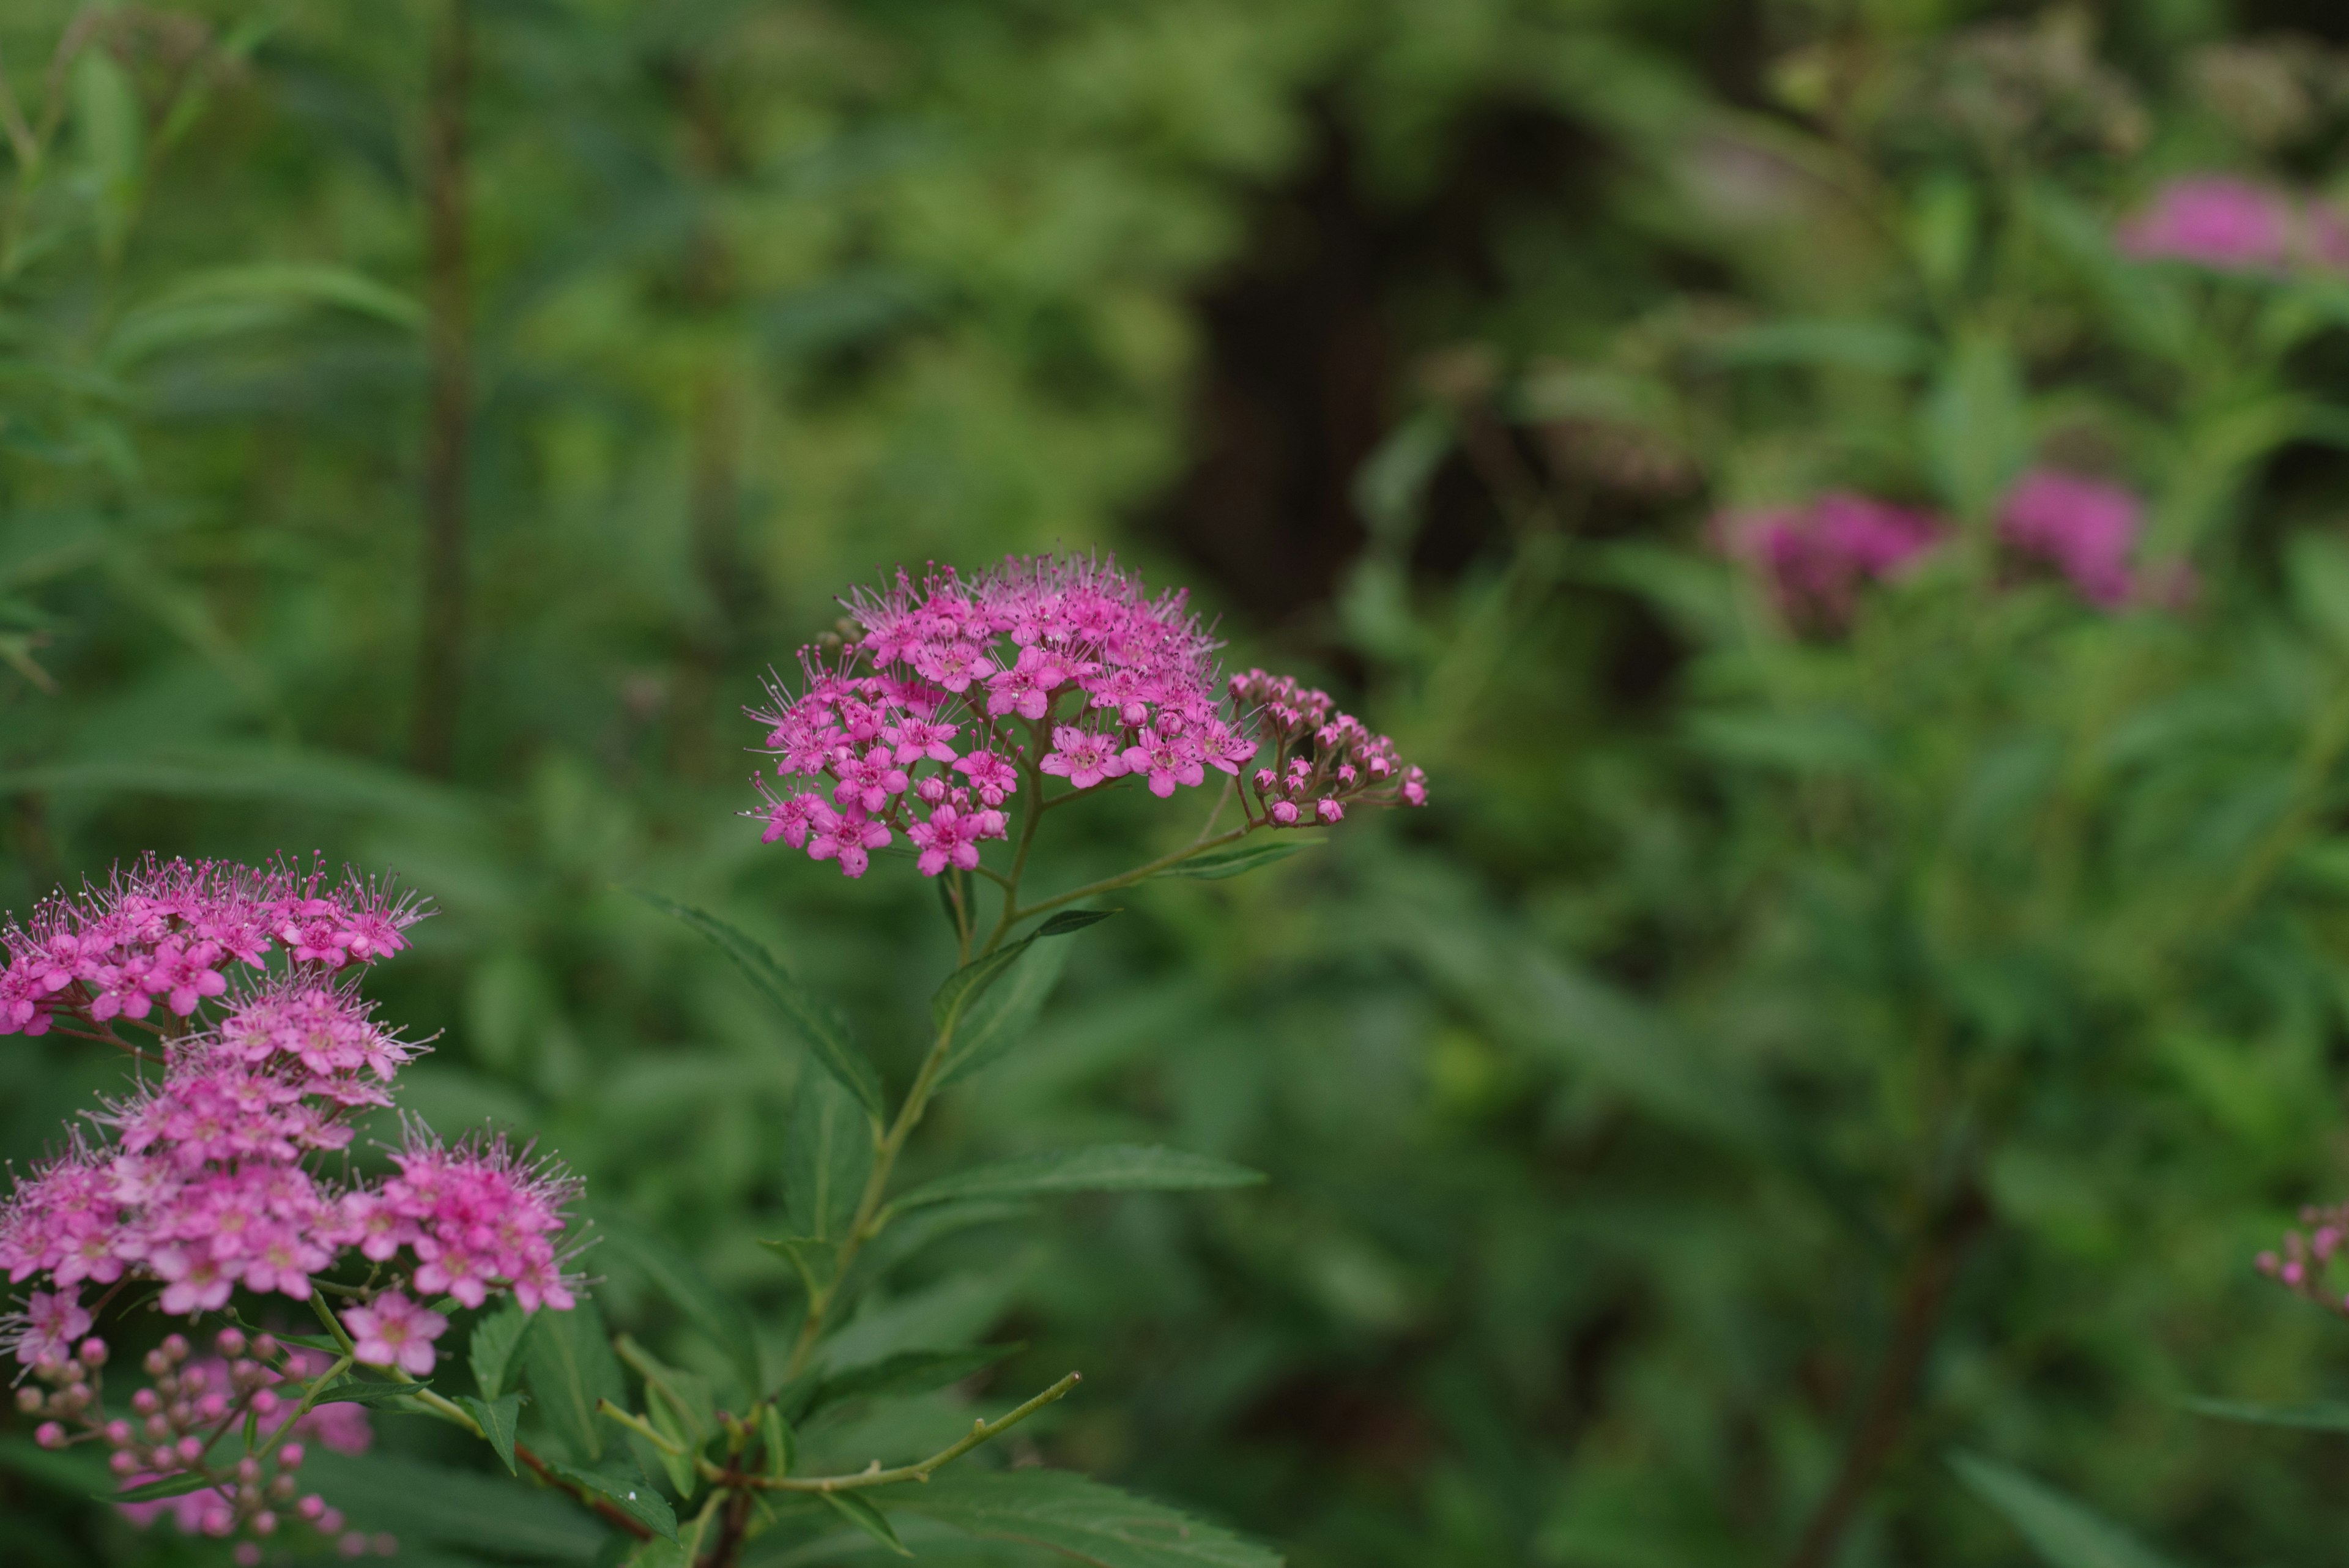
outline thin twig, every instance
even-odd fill
[[[911,1481],[926,1482],[932,1472],[1068,1395],[1081,1381],[1081,1374],[1072,1372],[996,1421],[975,1420],[972,1428],[963,1438],[925,1459],[885,1470],[876,1464],[863,1472],[821,1477],[771,1477],[725,1470],[704,1459],[700,1472],[715,1482],[730,1488],[814,1493],[826,1493],[869,1489]]]

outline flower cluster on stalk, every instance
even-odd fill
[[[574,1305],[559,1245],[575,1181],[497,1137],[447,1144],[406,1120],[392,1174],[373,1182],[322,1168],[354,1140],[356,1116],[391,1104],[394,1075],[421,1049],[380,1023],[357,988],[356,971],[401,949],[422,908],[369,883],[274,868],[149,859],[78,897],[54,898],[0,933],[11,959],[3,984],[10,1030],[95,1038],[131,1053],[141,1073],[130,1093],[105,1102],[0,1204],[0,1264],[13,1283],[38,1283],[0,1324],[0,1347],[56,1392],[40,1396],[45,1445],[106,1442],[138,1485],[199,1472],[215,1481],[173,1509],[188,1529],[266,1535],[287,1518],[277,1506],[301,1445],[286,1441],[298,1428],[336,1447],[335,1416],[296,1414],[303,1393],[274,1386],[316,1376],[327,1364],[229,1329],[218,1342],[225,1366],[185,1366],[184,1342],[173,1335],[131,1406],[137,1420],[108,1419],[94,1380],[105,1346],[87,1335],[94,1316],[133,1283],[152,1282],[160,1311],[186,1317],[228,1308],[233,1291],[309,1303],[323,1285],[347,1300],[339,1319],[355,1361],[424,1376],[447,1318],[418,1302],[443,1295],[468,1308],[509,1291],[524,1310]],[[368,1268],[356,1283],[331,1280],[355,1252]],[[307,1499],[289,1517],[334,1533]],[[285,1428],[254,1445],[282,1405]],[[223,1461],[214,1450],[242,1440],[243,1455]]]
[[[2349,1294],[2330,1277],[2334,1262],[2349,1255],[2349,1203],[2302,1208],[2299,1215],[2300,1225],[2287,1231],[2281,1250],[2261,1252],[2256,1262],[2260,1272],[2295,1293],[2349,1317]]]
[[[873,852],[905,836],[925,876],[978,867],[980,844],[1008,836],[1010,798],[1055,776],[1078,792],[1128,777],[1161,798],[1206,783],[1211,769],[1231,780],[1257,826],[1337,821],[1351,802],[1423,804],[1424,777],[1398,761],[1392,742],[1336,711],[1328,696],[1256,671],[1225,683],[1213,658],[1217,647],[1179,590],[1154,596],[1111,559],[1019,556],[969,578],[941,569],[845,600],[856,636],[835,646],[802,649],[798,690],[769,680],[770,706],[748,711],[763,726],[778,784],[761,779],[766,836],[861,877]],[[1271,767],[1248,771],[1269,739],[1278,753]]]

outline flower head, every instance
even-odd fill
[[[2232,176],[2206,174],[2176,179],[2159,188],[2147,206],[2122,223],[2116,234],[2121,250],[2134,258],[2185,261],[2219,272],[2278,274],[2302,265],[2338,271],[2349,264],[2349,233],[2338,213],[2327,205]]]
[[[2129,562],[2143,524],[2143,505],[2133,493],[2103,481],[2050,469],[2039,469],[2025,474],[2007,498],[2000,516],[2000,537],[2013,552],[2054,566],[2091,605],[2115,608],[2129,600],[2135,585]]]
[[[939,569],[848,598],[857,634],[838,650],[804,649],[796,691],[771,679],[769,706],[750,712],[763,729],[779,783],[760,782],[764,836],[861,877],[871,854],[904,832],[924,876],[977,867],[980,842],[1006,836],[1005,804],[1029,781],[1060,777],[1080,792],[1134,772],[1158,797],[1203,784],[1210,767],[1235,779],[1267,741],[1264,723],[1216,674],[1214,642],[1180,592],[1153,594],[1109,558],[1057,556],[1011,558],[975,576]],[[1392,799],[1416,804],[1425,791],[1390,769]]]
[[[1850,622],[1863,584],[1892,578],[1937,544],[1946,530],[1932,515],[1852,493],[1832,491],[1801,505],[1726,515],[1715,522],[1716,535],[1728,553],[1749,561],[1761,570],[1778,607],[1790,621],[1812,630],[1838,631]]]

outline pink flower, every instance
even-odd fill
[[[378,1295],[371,1304],[346,1309],[341,1315],[347,1330],[354,1335],[355,1358],[366,1365],[398,1368],[416,1377],[427,1376],[438,1360],[431,1343],[447,1331],[447,1319],[409,1301],[404,1294],[395,1291]]]
[[[959,806],[952,800],[938,805],[926,821],[916,822],[908,826],[908,836],[921,851],[916,863],[922,875],[934,877],[942,873],[949,864],[964,869],[975,868],[979,863],[978,840],[1004,836],[1003,814],[991,810],[969,810],[967,801]]]
[[[1125,769],[1137,775],[1147,775],[1148,788],[1160,798],[1170,797],[1178,784],[1195,785],[1203,782],[1204,769],[1201,749],[1196,742],[1186,736],[1153,735],[1125,750],[1121,757]]]
[[[2150,205],[2123,223],[2118,234],[2121,249],[2134,257],[2186,260],[2225,271],[2278,270],[2291,258],[2295,215],[2291,202],[2280,193],[2230,176],[2204,175],[2175,180],[2158,189]]]
[[[64,1361],[71,1356],[74,1342],[91,1328],[91,1315],[81,1306],[77,1291],[65,1290],[52,1293],[30,1292],[23,1311],[0,1319],[0,1345],[13,1345],[16,1360],[28,1366]]]
[[[1776,602],[1789,619],[1812,629],[1839,630],[1850,621],[1863,583],[1890,578],[1938,543],[1945,529],[1930,515],[1851,493],[1833,491],[1800,506],[1728,515],[1715,521],[1715,534],[1730,554],[1752,561],[1763,570]]]
[[[1069,726],[1057,726],[1053,732],[1054,750],[1038,764],[1041,772],[1065,777],[1077,789],[1088,789],[1108,779],[1123,776],[1130,767],[1113,737]]]
[[[1999,522],[2001,540],[2018,554],[2046,562],[2061,572],[2088,602],[2109,610],[2127,601],[2134,587],[2129,560],[2143,524],[2143,506],[2135,493],[2099,480],[2042,468],[2025,474],[2006,499]]]
[[[869,850],[885,846],[891,841],[891,832],[885,823],[867,819],[863,812],[832,813],[819,822],[807,847],[811,858],[821,860],[837,858],[843,876],[853,878],[861,877],[869,866]]]
[[[954,771],[966,774],[980,800],[988,806],[999,805],[1003,800],[1018,791],[1019,774],[1014,764],[993,752],[976,751],[957,758],[953,764]]]

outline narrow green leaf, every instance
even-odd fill
[[[1037,1469],[990,1471],[951,1467],[934,1475],[928,1485],[894,1489],[885,1499],[893,1511],[917,1514],[977,1537],[1032,1544],[1102,1568],[1280,1568],[1281,1558],[1261,1545],[1148,1500],[1062,1471]]]
[[[118,1495],[107,1490],[119,1483],[98,1456],[87,1449],[56,1450],[39,1448],[29,1436],[0,1433],[0,1467],[69,1497],[98,1495],[111,1498]]]
[[[956,1383],[1017,1353],[1025,1345],[1015,1344],[901,1352],[824,1380],[806,1400],[802,1420],[827,1407],[860,1397],[925,1393]]]
[[[933,997],[933,1018],[935,1026],[941,1034],[957,1025],[967,1010],[1031,948],[1037,938],[1032,935],[998,950],[958,969],[943,982]]]
[[[352,1529],[396,1533],[405,1554],[441,1548],[498,1560],[586,1563],[595,1561],[613,1532],[567,1497],[471,1469],[433,1464],[384,1452],[379,1445],[366,1455],[346,1455],[314,1447],[300,1473],[304,1487],[320,1491],[348,1515]]]
[[[1157,877],[1206,880],[1226,879],[1277,862],[1326,840],[1283,836],[1251,844],[1246,842],[1228,849],[1200,855],[1154,874]]]
[[[140,1502],[172,1498],[214,1485],[212,1479],[202,1471],[191,1471],[119,1491],[96,1493],[100,1501],[117,1503]]]
[[[317,1397],[313,1404],[349,1403],[371,1407],[395,1405],[428,1386],[425,1383],[408,1385],[385,1382],[346,1380],[336,1384]]]
[[[510,1392],[490,1401],[469,1396],[459,1396],[455,1402],[467,1410],[480,1425],[484,1438],[510,1474],[517,1473],[514,1449],[522,1397],[519,1392]]]
[[[2223,1420],[2309,1430],[2349,1432],[2349,1403],[2316,1401],[2271,1404],[2196,1397],[2184,1401],[2188,1408],[2199,1414]]]
[[[611,1501],[616,1507],[667,1540],[677,1539],[677,1520],[669,1503],[641,1472],[596,1469],[556,1460],[547,1460],[548,1469]]]
[[[789,1474],[796,1462],[796,1440],[793,1429],[775,1404],[770,1403],[761,1407],[760,1421],[761,1436],[767,1475],[781,1477]]]
[[[939,1089],[978,1073],[1027,1040],[1063,971],[1072,944],[1052,943],[1040,950],[975,1000],[966,1009],[939,1074]]]
[[[983,1166],[919,1186],[898,1198],[892,1206],[896,1211],[955,1199],[998,1199],[1079,1191],[1190,1190],[1242,1187],[1263,1182],[1263,1174],[1213,1157],[1151,1146],[1101,1146],[1022,1157]]]
[[[600,1314],[593,1300],[583,1298],[571,1312],[542,1311],[542,1322],[531,1335],[525,1359],[529,1386],[541,1417],[570,1458],[589,1462],[601,1458],[605,1449],[605,1428],[595,1412],[599,1399],[625,1402],[625,1386]]]
[[[837,1246],[833,1242],[812,1238],[793,1236],[761,1240],[759,1244],[780,1255],[792,1266],[808,1294],[813,1296],[831,1282],[836,1263]]]
[[[871,1126],[857,1106],[829,1079],[810,1075],[802,1085],[793,1110],[785,1149],[785,1195],[789,1217],[797,1236],[833,1243],[844,1241],[875,1158]]]
[[[1069,909],[1053,914],[1032,934],[1038,938],[1048,938],[1070,934],[1107,919],[1120,912],[1116,909]]]
[[[2019,1531],[2050,1568],[2170,1568],[2164,1559],[2092,1511],[2019,1470],[1974,1455],[1958,1453],[1950,1461],[1966,1485]]]
[[[740,1306],[716,1288],[691,1261],[669,1245],[607,1215],[599,1215],[598,1228],[606,1249],[637,1270],[730,1359],[748,1396],[755,1397],[763,1386],[761,1364],[754,1333]],[[861,1117],[855,1133],[864,1136]]]
[[[896,1554],[909,1557],[914,1555],[903,1543],[887,1520],[873,1504],[855,1493],[825,1492],[819,1494],[833,1509]]]
[[[698,930],[734,961],[785,1021],[807,1042],[821,1064],[877,1122],[885,1113],[879,1072],[850,1034],[845,1022],[801,986],[761,944],[731,925],[706,912],[639,890],[636,897]]]
[[[518,1354],[535,1318],[511,1300],[499,1311],[475,1322],[468,1345],[468,1357],[481,1397],[494,1401],[504,1393]]]

